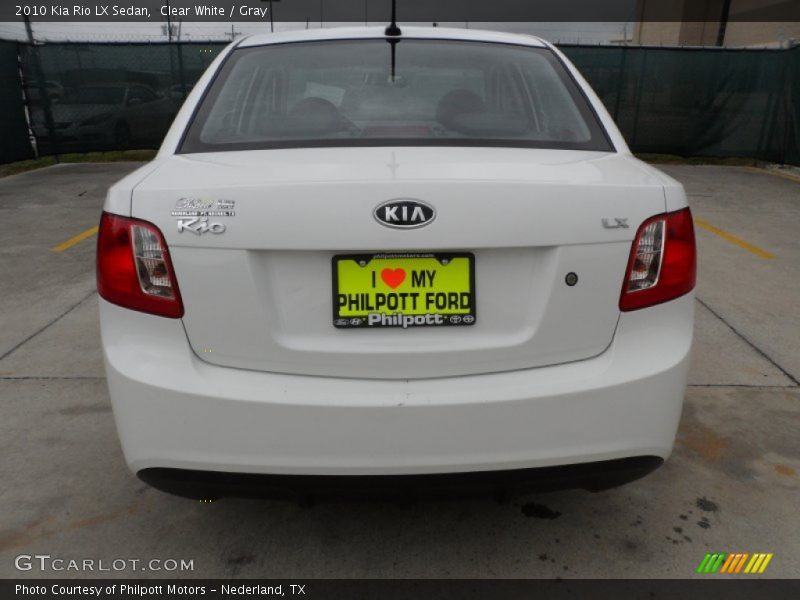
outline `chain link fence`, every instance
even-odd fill
[[[204,43],[157,44],[143,43],[109,44],[87,43],[50,43],[34,46],[23,44],[19,47],[22,67],[22,90],[28,106],[30,127],[40,154],[147,148],[157,148],[176,113],[193,85],[224,45]],[[38,71],[37,62],[41,67],[41,77]]]
[[[597,91],[634,152],[672,154],[687,157],[744,157],[779,163],[800,164],[800,47],[781,50],[752,50],[705,48],[604,47],[563,46],[563,50]]]
[[[20,84],[20,66],[18,60],[18,45],[14,42],[0,41],[0,164],[32,158],[34,153],[29,137],[27,121]]]
[[[635,152],[714,157],[742,157],[800,165],[800,47],[781,50],[737,50],[710,48],[668,48],[564,45],[560,46],[597,91]],[[33,145],[40,154],[157,147],[189,90],[225,43],[49,43],[33,46],[21,43],[0,42],[0,125],[4,134],[0,143],[0,162],[30,158]]]

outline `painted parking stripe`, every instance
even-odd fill
[[[95,226],[82,232],[60,244],[50,249],[55,252],[62,252],[93,236],[97,234],[98,230],[98,226]]]
[[[769,175],[800,183],[800,176],[792,173],[789,173],[773,169],[767,169],[755,167],[743,167],[752,172]]]
[[[701,218],[695,217],[694,221],[697,226],[702,228],[751,253],[764,259],[774,259],[776,255],[755,245],[749,243],[726,231],[715,226]]]

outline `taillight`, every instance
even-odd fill
[[[149,222],[118,216],[103,212],[100,223],[97,248],[97,286],[100,296],[110,302],[134,310],[172,318],[181,318],[184,311],[174,272],[171,263],[167,246],[159,229]]]
[[[686,294],[694,288],[696,279],[696,249],[693,223],[690,208],[653,217],[642,223],[634,240],[625,276],[620,302],[620,310],[631,311],[665,302]]]

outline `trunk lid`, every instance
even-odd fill
[[[201,359],[217,365],[285,373],[364,378],[401,379],[441,377],[522,369],[586,359],[601,353],[611,342],[619,316],[618,301],[632,240],[640,222],[665,210],[663,186],[657,174],[630,156],[595,152],[492,148],[371,147],[367,148],[296,149],[170,156],[133,191],[132,216],[156,223],[168,243],[185,307],[184,325],[192,347]],[[332,257],[339,254],[470,251],[475,257],[476,324],[470,326],[336,330],[332,322]],[[439,216],[428,226],[406,230],[383,227],[372,216],[377,205],[394,198],[415,198],[435,207]],[[180,231],[176,223],[187,208],[217,211],[207,221],[224,225],[224,233]],[[627,218],[630,228],[607,229],[602,219]],[[577,273],[578,285],[565,285],[567,273]]]

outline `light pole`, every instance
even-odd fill
[[[32,27],[28,16],[23,13],[23,18],[27,35],[34,74],[39,92],[39,100],[41,104],[49,137],[52,152],[57,163],[59,162],[59,146],[51,106],[51,100],[46,88],[44,75],[41,64],[39,53],[33,36]],[[39,157],[38,138],[37,143],[36,152]]]

